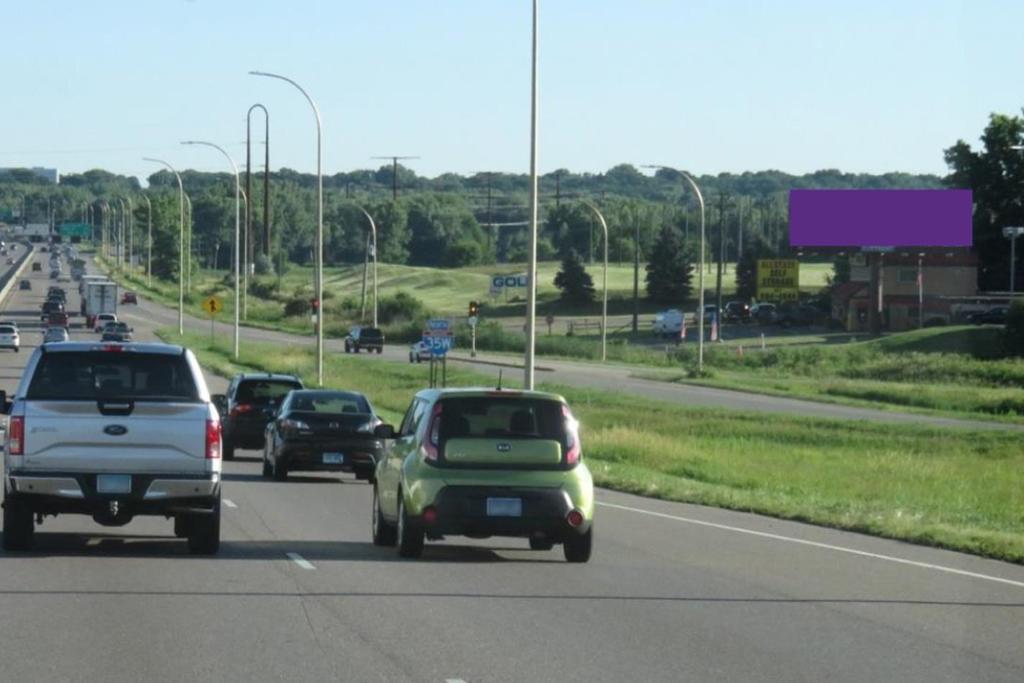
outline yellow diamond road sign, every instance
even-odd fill
[[[223,305],[220,299],[214,296],[211,296],[202,302],[202,309],[210,315],[215,315],[223,310]]]

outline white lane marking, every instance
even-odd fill
[[[467,683],[462,679],[445,679],[445,683]]]
[[[315,569],[314,565],[306,560],[300,555],[297,553],[289,552],[285,555],[303,569],[311,570]]]
[[[224,505],[225,505],[229,508],[233,508],[234,509],[239,508],[237,507],[239,506],[229,499],[223,499],[222,501]]]
[[[595,501],[596,505],[658,517],[697,525],[799,544],[876,559],[973,578],[981,579],[1024,588],[1024,582],[923,562],[916,561],[824,543],[791,537],[673,515],[605,502]]]

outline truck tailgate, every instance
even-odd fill
[[[108,472],[200,474],[210,471],[210,462],[205,457],[206,423],[209,408],[205,403],[189,402],[135,402],[129,415],[102,415],[96,401],[29,401],[26,406],[24,429],[25,468],[33,470],[76,472]]]

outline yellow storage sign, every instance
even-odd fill
[[[757,261],[757,300],[771,302],[797,301],[799,297],[799,262],[794,259],[763,259]]]

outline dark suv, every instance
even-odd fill
[[[346,353],[356,352],[357,353],[361,350],[366,350],[370,352],[376,351],[379,355],[383,352],[384,336],[382,332],[379,328],[367,327],[353,327],[344,341],[344,348]]]
[[[212,399],[221,417],[223,432],[223,459],[234,459],[234,448],[262,449],[264,445],[264,430],[286,395],[292,390],[305,388],[300,379],[292,375],[261,373],[257,374],[240,374],[233,378],[225,394],[214,395]]]

